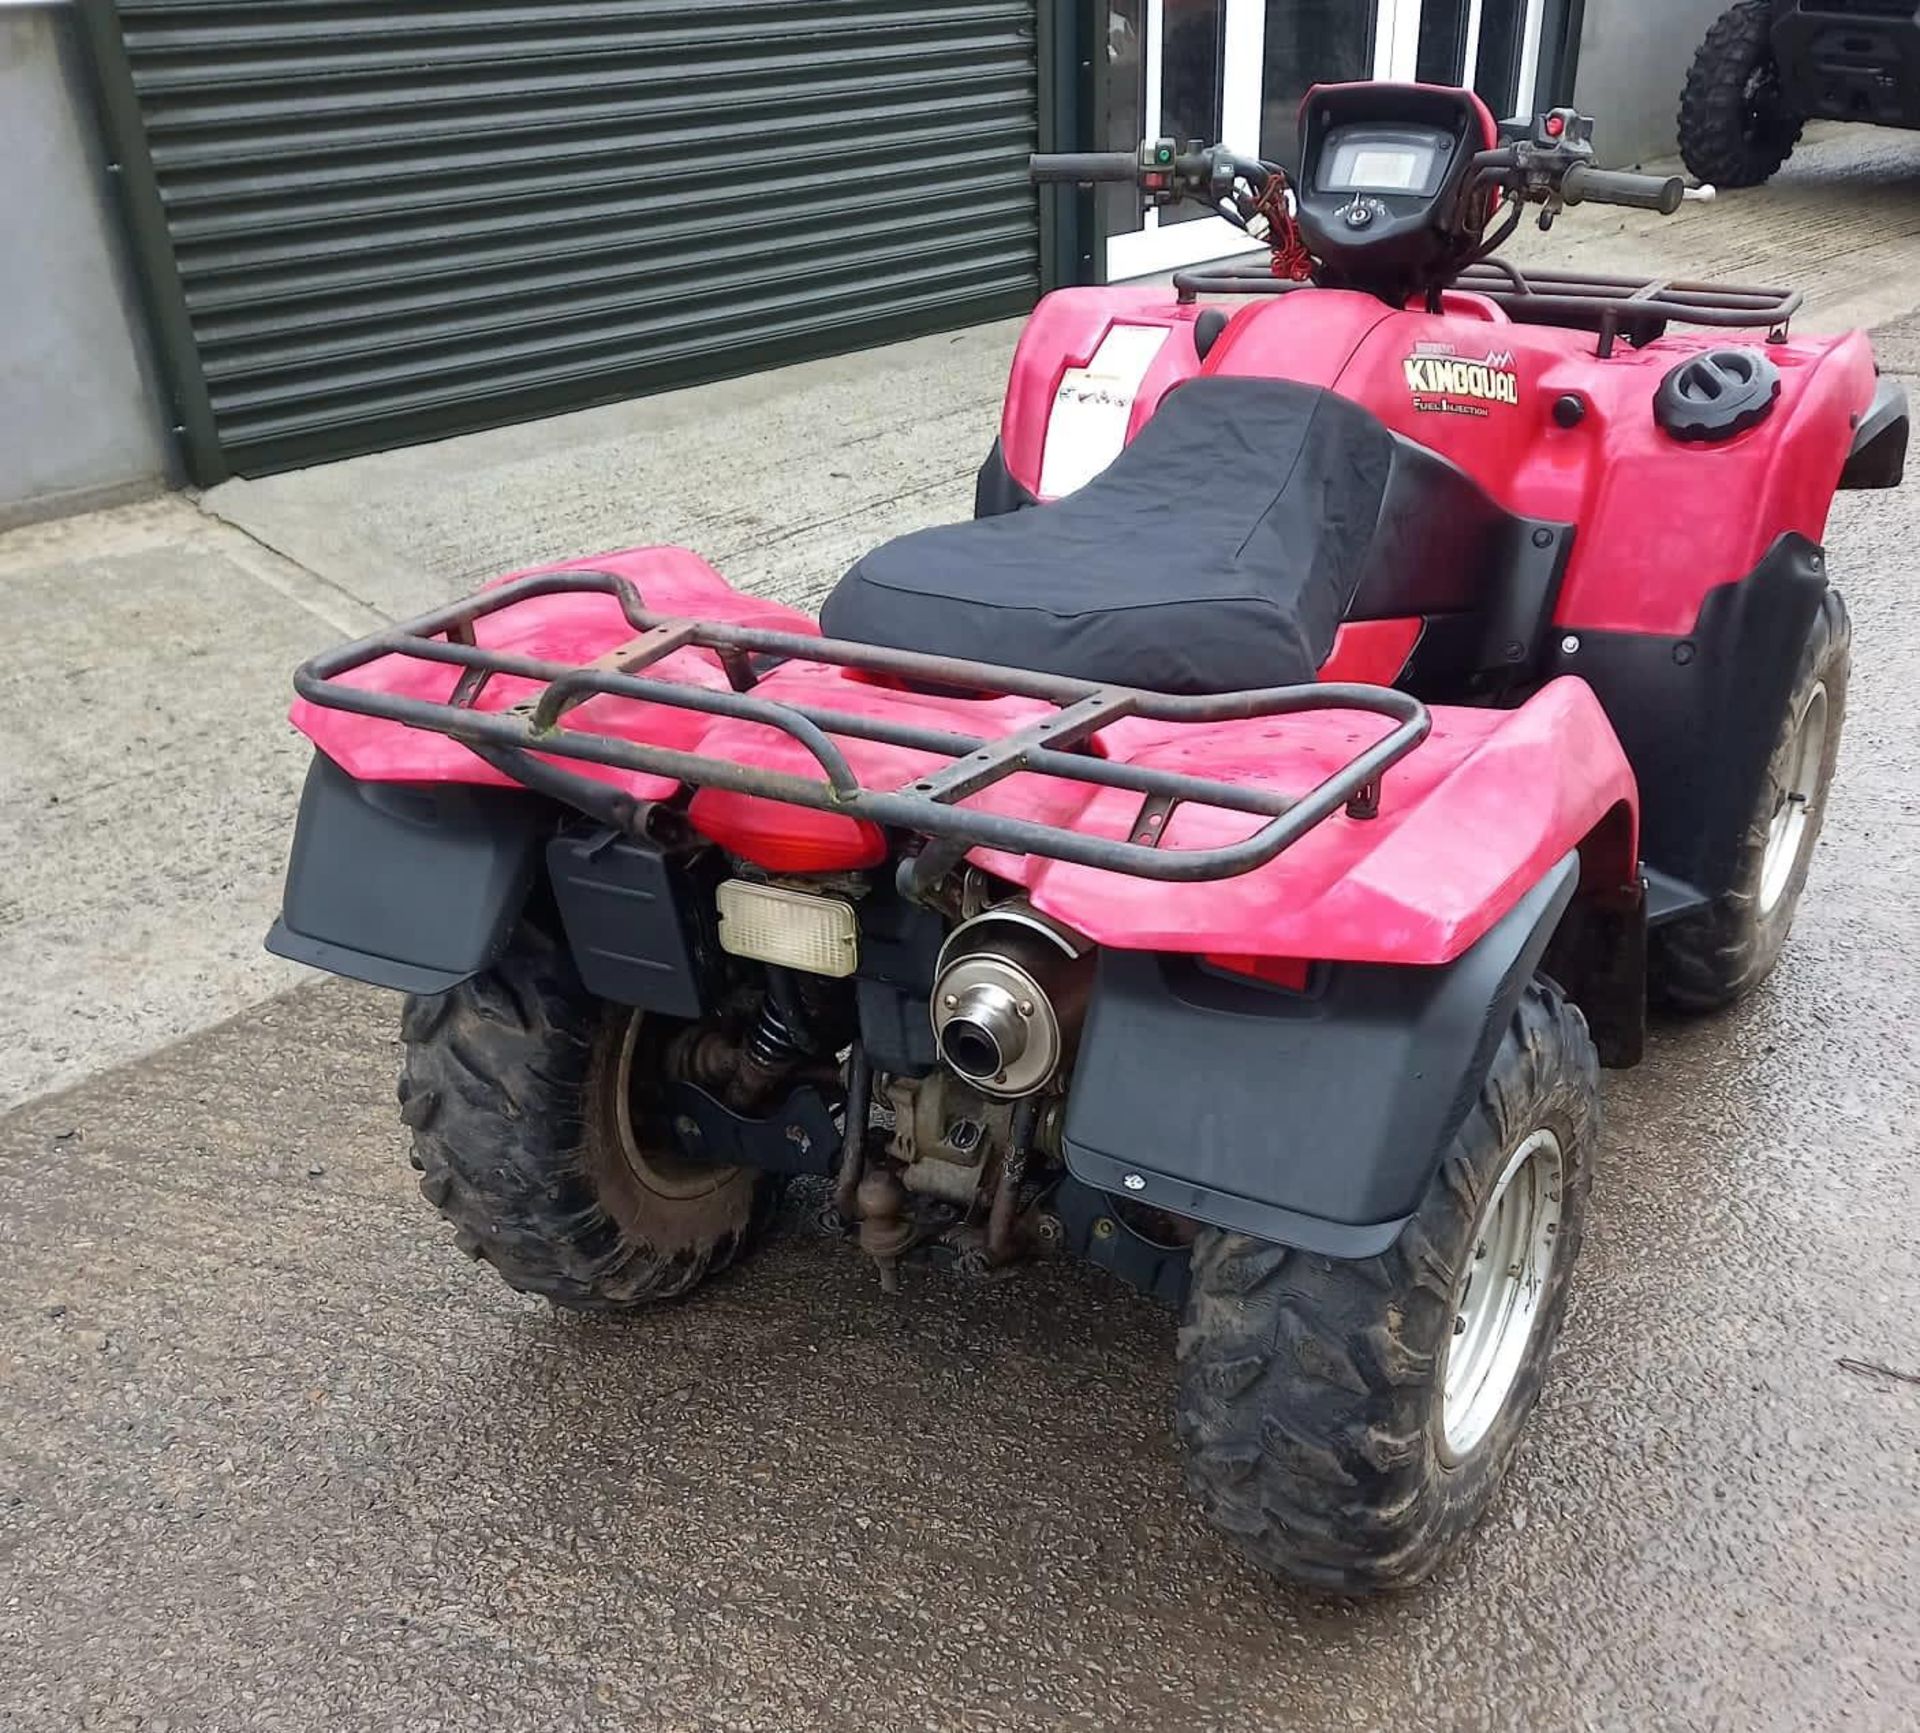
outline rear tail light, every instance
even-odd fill
[[[858,964],[858,924],[854,908],[843,900],[739,880],[726,880],[717,889],[716,902],[720,918],[718,943],[731,954],[824,976],[843,977],[853,974]]]
[[[712,788],[700,789],[689,806],[688,819],[698,832],[730,853],[776,874],[807,874],[854,870],[883,864],[888,854],[884,833],[872,823],[767,798]]]

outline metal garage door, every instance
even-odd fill
[[[1036,144],[1036,0],[508,0],[468,5],[332,0],[82,0],[110,146],[191,473],[200,483],[443,435],[1019,311],[1038,291],[1039,233],[1023,157]]]

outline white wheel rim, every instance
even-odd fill
[[[1453,1295],[1451,1331],[1442,1369],[1442,1455],[1449,1462],[1459,1462],[1480,1444],[1506,1406],[1526,1361],[1548,1288],[1560,1225],[1565,1162],[1561,1142],[1553,1132],[1541,1127],[1516,1146],[1479,1213],[1469,1240],[1468,1262]]]
[[[1760,913],[1769,915],[1784,897],[1800,864],[1811,829],[1810,816],[1819,793],[1828,732],[1829,704],[1824,683],[1816,685],[1797,719],[1788,760],[1788,773],[1770,822],[1763,862],[1760,892]]]

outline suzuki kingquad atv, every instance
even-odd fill
[[[1168,140],[1134,155],[1036,158],[1037,179],[1136,183],[1149,199],[1199,198],[1268,241],[1276,269],[1050,295],[1025,330],[975,521],[904,536],[858,562],[813,619],[737,592],[692,553],[653,546],[523,575],[306,664],[293,717],[316,744],[273,950],[407,995],[400,1099],[426,1196],[509,1284],[571,1308],[623,1310],[682,1295],[753,1247],[791,1176],[814,1176],[889,1290],[926,1262],[985,1277],[1041,1252],[1077,1256],[1182,1309],[1177,1417],[1192,1489],[1217,1524],[1267,1569],[1348,1592],[1406,1584],[1429,1574],[1486,1508],[1541,1388],[1579,1248],[1598,1133],[1598,1065],[1638,1059],[1650,988],[1680,1007],[1719,1007],[1758,984],[1780,956],[1820,826],[1847,694],[1848,622],[1818,545],[1836,486],[1898,480],[1907,412],[1860,337],[1788,340],[1789,293],[1522,273],[1486,260],[1523,214],[1592,201],[1674,210],[1684,185],[1593,169],[1586,121],[1566,110],[1502,130],[1469,92],[1366,84],[1312,93],[1297,187],[1272,165]]]
[[[1904,0],[1738,0],[1712,26],[1690,69],[1679,114],[1681,152],[1692,173],[1729,188],[1759,185],[1776,173],[1791,155],[1808,120],[1820,118],[1920,129],[1920,6]]]

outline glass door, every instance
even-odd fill
[[[1220,141],[1240,151],[1293,165],[1300,100],[1315,83],[1371,78],[1472,85],[1500,115],[1514,111],[1517,92],[1533,88],[1546,9],[1565,0],[1108,0],[1105,149],[1133,149],[1145,136]],[[1190,206],[1142,214],[1130,188],[1106,188],[1101,195],[1109,281],[1161,273],[1248,249],[1246,237],[1233,225]]]

